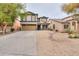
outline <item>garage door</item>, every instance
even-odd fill
[[[36,24],[30,24],[26,25],[22,25],[23,30],[36,30],[37,28]]]

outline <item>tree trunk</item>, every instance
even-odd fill
[[[2,34],[6,34],[7,24],[6,22],[3,22],[1,25],[2,30]]]

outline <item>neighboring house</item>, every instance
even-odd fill
[[[53,19],[50,21],[50,25],[47,27],[54,29],[52,30],[56,30],[61,32],[65,32],[67,30],[71,30],[77,32],[79,32],[79,14],[74,14],[76,15],[69,16],[62,19],[58,19],[57,21],[57,19]]]
[[[21,22],[23,30],[37,30],[37,24],[38,20],[37,22],[38,14],[36,14],[32,12],[28,11],[27,13],[26,11],[26,16],[24,20],[22,21]]]
[[[63,23],[61,19],[50,19],[49,21],[50,23],[48,27],[49,29],[62,32],[64,28],[63,25]]]
[[[76,15],[69,16],[65,18],[63,18],[64,25],[65,29],[68,29],[73,30],[71,31],[79,32],[79,14],[74,14]],[[68,28],[66,28],[66,27],[67,27]]]
[[[79,14],[77,14],[63,18],[64,19],[48,19],[48,17],[43,16],[38,18],[38,14],[37,14],[29,11],[25,13],[27,14],[25,17],[23,21],[21,21],[21,23],[23,30],[46,30],[50,29],[61,32],[64,32],[68,30],[72,30],[73,31],[74,29],[75,32],[79,32]]]
[[[40,30],[47,30],[48,28],[49,23],[48,22],[48,17],[42,16],[44,17],[40,17],[38,18],[38,22],[37,29]]]

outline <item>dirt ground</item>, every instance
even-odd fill
[[[37,34],[37,51],[39,52],[37,52],[39,56],[75,56],[79,55],[79,39],[69,39],[67,33],[59,33],[51,31],[38,31]]]

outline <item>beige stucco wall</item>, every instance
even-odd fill
[[[77,29],[78,34],[79,32],[79,24],[78,22]]]
[[[69,21],[70,25],[69,24],[70,30],[74,30],[75,32],[79,32],[79,25],[78,21],[74,20],[70,20],[72,21]],[[75,24],[73,26],[72,23],[75,22]]]
[[[37,28],[38,27],[34,24],[28,24],[26,25],[22,25],[23,30],[36,30]]]
[[[47,19],[40,19],[40,22],[43,23],[47,21]]]
[[[35,19],[36,16],[32,16],[32,21],[36,21],[36,17]]]
[[[59,30],[57,31],[62,32],[64,31],[64,25],[61,23],[56,21],[52,21],[48,27],[49,28],[53,29],[53,24],[55,24],[55,30]]]

